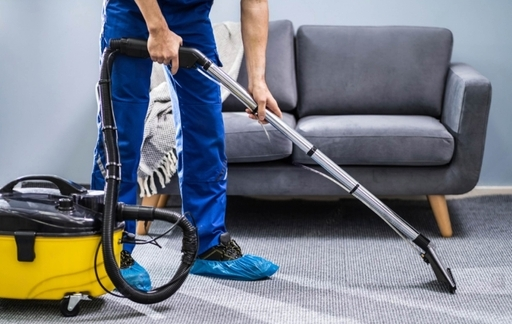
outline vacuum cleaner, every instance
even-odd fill
[[[158,303],[170,297],[179,289],[187,277],[196,257],[198,246],[197,230],[187,218],[168,209],[129,205],[118,203],[118,191],[121,178],[117,133],[111,101],[110,76],[113,61],[120,49],[106,48],[103,55],[98,91],[102,129],[106,154],[106,173],[104,190],[90,190],[73,182],[54,175],[28,175],[13,180],[0,189],[0,254],[2,261],[0,268],[1,287],[0,299],[60,300],[60,312],[67,317],[76,316],[79,312],[79,302],[108,293],[143,304]],[[161,220],[172,224],[172,229],[179,227],[182,233],[181,262],[173,277],[165,284],[146,292],[131,287],[120,274],[119,266],[123,240],[132,239],[124,230],[124,220],[137,220],[146,221]],[[33,182],[46,185],[34,186]]]
[[[333,177],[320,173],[334,182],[363,203],[389,225],[396,233],[410,244],[419,254],[422,259],[431,266],[439,283],[452,294],[456,292],[456,284],[451,270],[443,266],[430,240],[415,229],[354,179],[305,138],[287,125],[267,108],[265,120],[269,123],[328,172]],[[179,51],[179,60],[180,68],[195,69],[216,81],[226,88],[254,114],[257,114],[257,104],[246,90],[206,56],[195,48],[181,47]],[[122,53],[143,58],[149,56],[146,41],[135,39],[121,39],[115,41],[114,47],[118,48]]]

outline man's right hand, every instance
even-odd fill
[[[179,49],[183,43],[182,38],[170,30],[166,26],[159,30],[150,32],[147,45],[150,56],[153,61],[162,64],[171,65],[171,72],[173,75],[177,73],[179,66]]]
[[[145,20],[149,33],[148,43],[147,44],[149,53],[152,60],[161,64],[171,65],[171,73],[176,74],[179,67],[179,49],[183,42],[181,37],[170,30],[158,4],[157,0],[135,0]]]

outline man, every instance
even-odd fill
[[[242,254],[240,248],[226,230],[224,221],[226,204],[227,166],[224,144],[224,129],[221,111],[222,107],[219,85],[192,69],[179,69],[178,53],[180,46],[197,48],[216,63],[220,65],[209,15],[213,0],[105,0],[103,12],[104,18],[101,36],[101,50],[107,46],[110,39],[131,37],[148,40],[148,50],[152,60],[135,58],[118,55],[112,69],[112,99],[118,132],[122,177],[119,200],[128,204],[136,204],[137,171],[143,134],[144,122],[149,100],[150,76],[153,61],[166,65],[167,78],[171,87],[176,91],[179,105],[173,102],[173,115],[175,119],[177,136],[178,172],[184,213],[197,226],[199,239],[198,258],[191,273],[235,279],[262,279],[275,273],[277,266],[261,258]],[[241,26],[249,79],[248,90],[258,105],[258,114],[248,117],[264,122],[266,107],[281,117],[281,113],[265,82],[265,57],[268,29],[268,2],[259,0],[241,0]],[[95,160],[91,184],[92,189],[104,189],[103,173],[105,157],[100,130],[95,152]],[[139,265],[131,259],[133,244],[124,244],[122,268]],[[135,222],[127,222],[125,230],[135,234]]]

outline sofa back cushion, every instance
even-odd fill
[[[295,67],[295,58],[294,31],[293,24],[287,20],[278,20],[269,22],[269,30],[266,60],[266,78],[267,84],[272,94],[278,103],[281,111],[291,111],[297,107],[297,91]],[[223,111],[245,111],[245,106],[231,94],[223,103]],[[245,58],[245,56],[242,61],[237,81],[247,89],[248,81]]]
[[[298,111],[299,117],[315,115],[365,114],[425,115],[435,117],[440,116],[442,105],[445,81],[450,63],[453,43],[452,33],[448,29],[431,27],[381,26],[374,27],[358,26],[300,26],[296,36],[298,92],[299,96]]]

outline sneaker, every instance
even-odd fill
[[[136,289],[146,292],[151,290],[151,282],[150,277],[147,271],[139,264],[134,260],[130,252],[123,250],[121,253],[120,272],[125,281],[131,286]]]
[[[220,244],[211,248],[205,252],[198,256],[198,259],[214,261],[228,261],[237,259],[243,256],[240,246],[231,238],[229,233],[225,233],[220,236]]]

